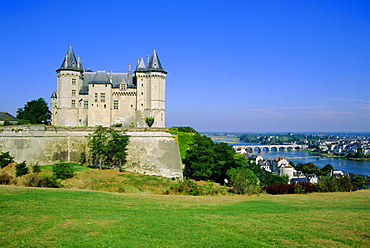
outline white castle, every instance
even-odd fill
[[[163,69],[155,49],[150,59],[147,55],[146,67],[143,58],[138,58],[138,63],[134,73],[130,72],[130,64],[128,64],[128,73],[117,73],[102,71],[93,72],[85,69],[80,60],[80,55],[77,60],[72,48],[70,47],[60,68],[56,70],[57,74],[57,90],[53,92],[51,97],[52,113],[52,125],[57,126],[95,126],[100,125],[108,127],[117,124],[122,124],[123,127],[146,127],[145,117],[154,117],[154,122],[153,127],[165,127],[165,96],[166,76],[167,72]]]

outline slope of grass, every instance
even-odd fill
[[[334,193],[299,195],[285,195],[277,196],[265,195],[249,197],[232,196],[204,197],[152,195],[146,194],[125,194],[59,189],[47,189],[0,186],[0,215],[1,247],[205,247],[370,247],[370,190],[347,193]]]

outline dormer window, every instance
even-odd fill
[[[121,83],[120,86],[120,90],[127,90],[127,84],[125,83]]]

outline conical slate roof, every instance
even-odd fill
[[[138,58],[138,63],[136,69],[136,71],[145,71],[146,69],[143,58]]]
[[[65,57],[61,66],[57,71],[64,70],[71,70],[82,71],[84,70],[81,62],[76,60],[76,58],[72,48],[72,46],[71,45]]]
[[[165,72],[161,64],[158,56],[156,52],[156,50],[154,50],[153,54],[150,59],[147,69],[151,71],[160,71]]]

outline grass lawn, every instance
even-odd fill
[[[370,247],[370,190],[345,193],[320,193],[300,195],[221,196],[194,197],[190,196],[115,193],[62,189],[30,188],[10,186],[0,186],[0,226],[1,236],[0,247]]]

